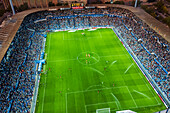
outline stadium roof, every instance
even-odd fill
[[[17,31],[21,24],[25,16],[26,16],[31,13],[44,10],[48,10],[48,8],[36,8],[38,9],[33,9],[24,11],[16,14],[17,15],[12,16],[12,20],[14,21],[11,21],[6,25],[0,29],[0,33],[1,37],[0,38],[0,42],[2,43],[2,47],[0,49],[0,63],[4,56]],[[121,5],[109,4],[91,4],[88,6],[94,6],[105,5],[111,7],[118,7],[127,9],[133,12],[134,14],[140,18],[146,23],[153,29],[156,31],[169,42],[170,42],[170,29],[165,25],[154,18],[147,13],[143,10],[139,8],[135,8],[130,6]],[[62,6],[57,7],[56,5],[57,10],[58,9],[62,7]]]

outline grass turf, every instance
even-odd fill
[[[39,91],[36,108],[36,113],[43,113],[41,112],[50,113],[95,113],[97,109],[110,108],[111,112],[115,112],[119,110],[126,110],[130,109],[136,112],[141,112],[146,113],[159,111],[165,109],[164,105],[142,73],[128,53],[112,30],[113,29],[98,29],[93,31],[85,30],[81,30],[73,32],[63,31],[65,32],[58,32],[48,33],[46,45],[47,63],[44,67],[41,77]],[[85,32],[85,35],[80,34]]]

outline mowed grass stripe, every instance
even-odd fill
[[[46,70],[48,70],[46,75],[42,74],[40,84],[39,93],[37,101],[36,112],[41,113],[41,108],[46,113],[89,113],[94,112],[98,109],[102,109],[104,107],[110,107],[112,112],[115,112],[116,110],[131,109],[137,112],[142,112],[146,113],[150,112],[154,112],[165,109],[165,107],[146,79],[142,74],[142,73],[128,53],[114,33],[111,29],[98,29],[94,31],[83,30],[70,33],[69,31],[49,33],[47,36],[47,43],[46,51],[50,47],[49,53],[47,56],[47,63]],[[95,62],[95,59],[86,58],[86,54],[79,55],[83,53],[91,54],[91,58],[94,53],[100,56],[100,60],[94,64],[90,65],[90,63]],[[121,107],[117,108],[118,104],[117,101],[111,94],[115,95],[119,101]],[[81,63],[76,59],[80,55]],[[43,93],[45,87],[44,103],[43,100]],[[127,69],[133,62],[133,65],[127,70]],[[85,33],[85,36],[84,36],[80,33]],[[45,76],[46,78],[46,85],[45,82]],[[49,36],[51,35],[51,41]],[[50,45],[48,44],[50,39]],[[87,59],[88,63],[87,61],[82,59]],[[42,108],[42,104],[45,106]],[[92,106],[87,106],[92,104]],[[103,73],[102,75],[99,73]],[[76,92],[78,93],[71,93]]]

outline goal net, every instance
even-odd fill
[[[96,113],[110,113],[110,108],[104,108],[102,109],[96,109]]]

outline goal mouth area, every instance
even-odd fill
[[[103,108],[101,109],[96,109],[96,113],[110,113],[110,108]]]

